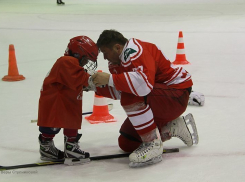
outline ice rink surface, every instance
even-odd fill
[[[136,38],[157,44],[172,62],[175,58],[179,31],[183,31],[186,55],[187,59],[191,64],[183,67],[190,72],[194,83],[193,90],[204,93],[207,101],[203,107],[189,106],[184,114],[190,113],[194,115],[199,133],[200,140],[198,145],[188,148],[177,138],[164,143],[165,148],[180,147],[180,153],[166,154],[161,163],[143,168],[133,169],[128,166],[128,158],[99,161],[77,166],[68,166],[62,165],[12,170],[7,173],[0,170],[0,182],[7,182],[49,181],[90,182],[104,181],[109,182],[152,182],[241,182],[245,181],[245,121],[244,117],[245,95],[245,0],[145,0],[100,0],[64,0],[66,6],[57,6],[55,0],[0,0],[0,78],[8,74],[8,44],[14,44],[19,73],[26,77],[25,81],[13,82],[0,81],[0,165],[12,165],[37,162],[41,162],[39,158],[39,146],[37,138],[39,134],[38,127],[29,121],[37,118],[39,94],[43,79],[54,63],[64,52],[70,38],[80,35],[86,35],[97,41],[100,33],[105,29],[116,29],[122,33],[128,38]],[[91,125],[84,118],[81,131],[83,135],[80,141],[81,148],[90,152],[91,156],[118,153],[122,152],[117,145],[118,131],[126,116],[118,101],[113,101],[114,107],[110,113],[117,118],[118,122],[114,123]],[[94,93],[84,93],[83,112],[92,111]],[[98,61],[99,65],[98,69],[108,72],[107,61],[100,55]],[[63,149],[63,131],[55,137],[55,143],[58,148]]]

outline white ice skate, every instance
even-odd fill
[[[186,145],[190,147],[191,146],[194,144],[198,144],[199,140],[198,134],[196,126],[195,121],[192,114],[190,113],[183,117],[179,117],[174,120],[170,122],[162,129],[161,136],[166,138],[165,136],[169,135],[171,137],[177,137],[183,141]],[[163,140],[164,142],[164,139]]]
[[[132,153],[129,155],[129,159],[130,161],[129,166],[134,168],[136,167],[140,167],[157,163],[161,161],[162,161],[163,145],[161,139],[156,139],[151,142],[143,143]]]

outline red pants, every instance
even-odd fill
[[[154,120],[161,134],[161,129],[169,122],[177,118],[178,117],[186,110],[188,102],[189,96],[189,92],[185,89],[176,89],[170,88],[164,84],[160,84],[156,83],[152,91],[147,97],[146,102],[148,103],[152,110],[154,116]],[[137,148],[141,143],[142,142],[140,137],[136,131],[128,118],[126,118],[126,119],[122,125],[120,131],[121,134],[118,139],[119,147],[126,152],[131,152]]]

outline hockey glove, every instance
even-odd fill
[[[87,91],[92,91],[96,92],[97,90],[96,91],[96,86],[94,85],[91,75],[88,80],[88,84],[90,84],[88,86],[83,88],[83,91],[89,92]]]
[[[205,98],[203,94],[198,92],[192,91],[189,96],[189,99],[188,104],[190,105],[203,106],[205,102]]]

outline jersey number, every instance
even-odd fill
[[[134,73],[135,72],[139,70],[143,72],[143,66],[142,65],[140,66],[136,67],[138,68],[133,68]]]

